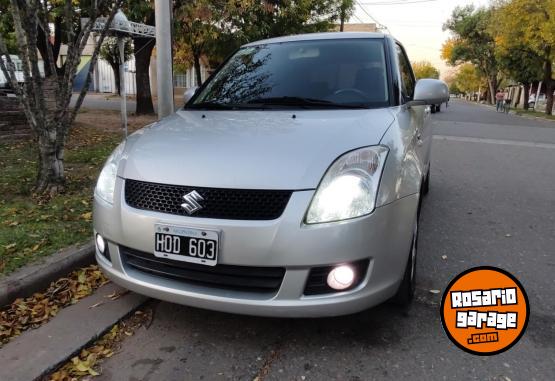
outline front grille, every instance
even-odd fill
[[[184,200],[183,196],[194,190],[200,194],[204,200],[200,202],[202,208],[191,215],[195,217],[241,220],[272,220],[281,216],[291,196],[292,191],[282,190],[252,190],[196,187],[160,184],[127,179],[125,183],[125,199],[127,204],[134,208],[180,215],[189,215],[182,206]]]
[[[225,265],[219,264],[214,267],[156,257],[152,254],[121,246],[119,250],[123,264],[137,270],[165,278],[173,279],[187,283],[222,289],[228,289],[242,291],[264,293],[277,292],[282,283],[286,268],[280,267],[260,267]]]
[[[338,291],[328,286],[327,279],[329,273],[336,265],[333,266],[317,267],[311,269],[305,286],[304,295],[318,295],[338,292]],[[349,264],[354,268],[357,275],[355,280],[352,286],[342,291],[347,291],[356,288],[362,281],[365,278],[369,262],[370,260],[366,259]]]

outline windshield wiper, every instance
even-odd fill
[[[236,108],[233,104],[227,104],[209,101],[210,102],[205,102],[195,103],[187,106],[186,108],[198,109],[213,110],[232,110]]]
[[[301,97],[282,96],[284,97],[274,97],[255,99],[248,102],[248,104],[267,105],[290,106],[295,106],[325,108],[361,108],[365,109],[369,107],[361,103],[349,103],[345,104],[337,103],[325,100]]]

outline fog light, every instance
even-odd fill
[[[352,267],[345,265],[341,265],[336,267],[330,271],[327,278],[327,282],[328,286],[336,290],[343,290],[348,288],[352,286],[354,282],[355,278],[355,273]]]
[[[101,254],[104,254],[105,252],[106,246],[104,238],[99,234],[97,234],[96,237],[96,244],[98,249]]]

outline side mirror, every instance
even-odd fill
[[[434,79],[421,79],[416,83],[413,100],[411,103],[413,105],[437,105],[448,101],[450,96],[448,87],[446,83],[440,80]]]
[[[190,99],[194,96],[198,89],[199,88],[195,86],[185,90],[183,98],[184,104],[187,104]]]

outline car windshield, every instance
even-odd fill
[[[225,109],[289,107],[310,108],[367,108],[388,106],[389,100],[383,39],[337,39],[329,40],[297,41],[244,47],[237,51],[205,85],[187,108]]]

